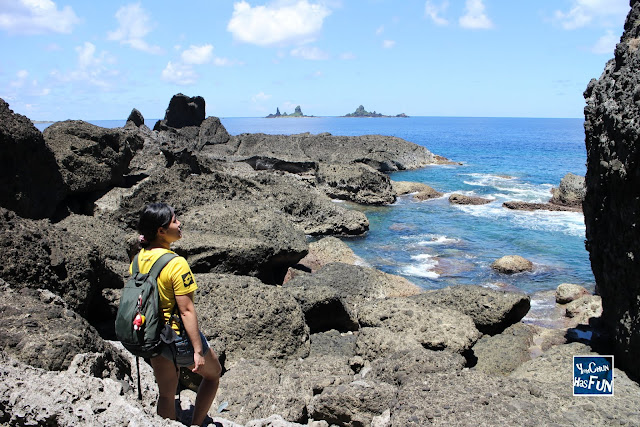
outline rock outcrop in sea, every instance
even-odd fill
[[[615,49],[615,57],[608,62],[600,78],[590,82],[583,94],[587,103],[585,110],[585,126],[587,157],[586,194],[583,205],[586,228],[586,246],[589,253],[598,291],[602,298],[604,320],[612,332],[617,366],[623,366],[636,378],[640,378],[640,367],[636,358],[640,351],[640,263],[640,230],[637,223],[640,213],[640,135],[638,103],[640,99],[640,84],[638,80],[640,69],[640,2],[631,0],[632,8],[626,20],[622,37]]]
[[[174,96],[164,119],[151,131],[135,109],[123,129],[105,129],[78,121],[60,122],[40,134],[26,118],[12,113],[5,102],[0,103],[1,150],[4,162],[36,156],[50,182],[37,174],[21,183],[11,183],[12,175],[28,173],[19,167],[0,169],[0,182],[14,186],[16,198],[0,192],[0,315],[0,423],[10,425],[183,425],[155,415],[156,387],[151,367],[141,362],[142,401],[137,401],[135,359],[113,340],[113,321],[132,252],[136,252],[137,234],[134,229],[140,209],[149,202],[166,201],[175,207],[186,231],[174,250],[189,261],[199,285],[196,302],[201,328],[220,357],[224,374],[208,422],[224,426],[415,426],[429,424],[575,424],[586,419],[593,424],[621,425],[638,419],[640,388],[616,368],[616,396],[577,409],[565,373],[573,354],[590,354],[589,346],[560,342],[534,361],[529,352],[542,332],[521,322],[531,303],[526,295],[469,286],[456,286],[426,293],[405,279],[368,267],[336,237],[325,237],[309,245],[307,235],[361,235],[369,229],[366,215],[333,202],[332,197],[373,205],[391,203],[399,193],[418,191],[433,198],[433,189],[391,182],[384,172],[449,161],[409,142],[385,136],[340,137],[329,135],[229,135],[217,117],[205,117],[203,98]],[[188,422],[198,378],[181,370],[180,422]],[[597,304],[589,294],[566,305],[577,321],[586,322]]]

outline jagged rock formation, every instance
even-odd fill
[[[640,2],[631,0],[632,9],[627,17],[622,38],[615,50],[615,58],[609,61],[599,79],[591,81],[583,94],[587,103],[585,110],[585,125],[587,156],[586,195],[583,205],[586,228],[586,246],[589,253],[598,291],[602,298],[604,320],[614,335],[616,366],[625,367],[634,377],[640,377],[640,366],[637,362],[637,356],[640,352],[640,278],[640,228],[637,221],[640,216],[640,135],[638,102],[640,98],[640,49]]]
[[[13,113],[9,106],[4,100],[0,99],[0,205],[13,210],[23,217],[34,218],[45,218],[53,215],[59,203],[66,195],[65,187],[52,150],[46,145],[42,135],[27,117]]]

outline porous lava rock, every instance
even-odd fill
[[[528,312],[530,308],[530,296],[521,293],[498,291],[479,286],[469,285],[457,285],[437,290],[425,292],[413,297],[414,299],[457,310],[471,317],[479,331],[485,334],[495,334],[501,332],[511,325],[521,320]]]
[[[507,255],[495,261],[491,264],[491,268],[495,270],[500,273],[507,274],[512,274],[525,272],[529,272],[533,270],[533,263],[530,261],[518,255]]]
[[[640,378],[640,366],[637,362],[637,356],[640,352],[640,301],[637,297],[640,293],[640,283],[637,279],[640,275],[640,228],[636,226],[640,214],[640,143],[638,137],[640,133],[638,104],[640,95],[640,2],[633,0],[624,27],[624,32],[615,49],[614,58],[608,61],[600,78],[591,80],[583,94],[586,101],[585,114],[585,140],[587,155],[586,193],[583,205],[586,229],[586,243],[598,291],[602,298],[604,321],[613,336],[616,366],[624,367],[630,375],[636,378]]]
[[[507,375],[514,371],[519,366],[532,358],[530,354],[529,349],[533,343],[534,335],[534,330],[531,326],[521,323],[517,323],[505,329],[502,333],[492,336],[484,335],[473,347],[474,356],[478,359],[474,369],[490,375]]]
[[[553,204],[578,208],[582,209],[582,203],[585,196],[585,178],[568,172],[561,180],[559,187],[552,190],[553,197],[548,201]]]
[[[480,205],[487,204],[492,202],[492,200],[476,196],[471,196],[454,193],[449,197],[449,201],[451,204],[466,205]]]
[[[0,205],[15,212],[24,217],[38,219],[51,217],[55,212],[58,205],[66,195],[66,190],[52,150],[45,142],[42,134],[27,117],[14,113],[3,99],[0,99]]]
[[[320,188],[330,197],[336,199],[348,200],[362,204],[380,205],[394,203],[395,197],[390,181],[389,177],[364,164],[328,164],[320,163],[316,175],[316,180]]]
[[[47,145],[54,154],[69,194],[76,195],[107,189],[124,184],[124,177],[128,172],[129,163],[138,149],[142,148],[143,138],[135,132],[126,131],[122,128],[108,129],[93,125],[83,121],[70,120],[55,123],[45,129],[44,136]]]
[[[281,366],[289,360],[305,357],[309,354],[309,330],[305,323],[303,312],[294,298],[282,288],[264,284],[255,278],[247,276],[238,276],[209,273],[195,275],[198,287],[196,304],[200,328],[223,359],[227,368],[231,367],[242,359],[264,359],[275,365]]]
[[[144,118],[141,112],[138,110],[134,108],[127,119],[127,123],[131,122],[135,127],[139,127],[143,125],[144,125]]]
[[[205,119],[205,100],[201,96],[189,97],[181,93],[173,96],[170,101],[163,120],[158,121],[154,127],[154,130],[162,130],[163,127],[167,127],[179,129],[189,126],[200,126]]]
[[[579,285],[573,284],[563,283],[558,286],[556,290],[556,302],[559,304],[566,304],[577,299],[590,294],[587,289]]]

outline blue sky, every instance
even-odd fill
[[[125,119],[133,108],[138,108],[147,119],[162,118],[173,93],[204,96],[208,115],[224,117],[258,117],[279,110],[290,113],[299,104],[305,114],[321,116],[345,115],[362,103],[368,111],[417,116],[580,117],[584,106],[582,93],[590,79],[599,77],[619,40],[629,8],[629,0],[247,0],[138,1],[0,0],[0,95],[15,111],[36,120],[97,119]]]

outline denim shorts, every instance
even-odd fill
[[[188,367],[194,365],[194,349],[190,341],[186,335],[186,332],[183,332],[184,336],[178,336],[174,344],[170,345],[164,345],[161,355],[169,360],[174,361],[174,352],[175,350],[176,364],[179,367]],[[209,350],[209,345],[205,336],[200,332],[199,332],[202,344],[203,352],[204,356]]]

